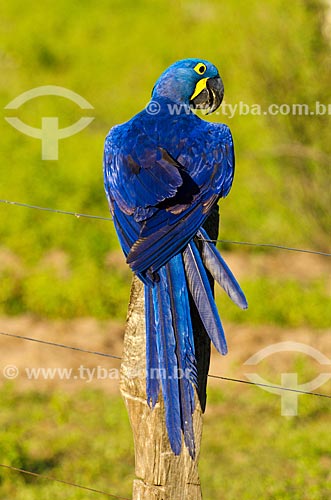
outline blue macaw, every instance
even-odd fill
[[[195,455],[195,447],[192,416],[195,408],[194,387],[198,385],[197,361],[195,353],[195,340],[192,325],[192,308],[196,308],[206,332],[217,350],[224,355],[227,351],[225,336],[215,303],[208,273],[212,276],[239,307],[247,309],[247,302],[241,288],[203,227],[204,223],[218,200],[229,193],[234,177],[234,153],[231,132],[225,124],[205,122],[193,112],[193,108],[203,109],[208,113],[215,111],[222,102],[224,91],[223,84],[216,67],[208,61],[194,58],[176,62],[162,73],[152,90],[152,99],[145,109],[123,124],[114,126],[106,137],[104,155],[104,179],[106,192],[117,234],[128,263],[132,270],[145,284],[146,348],[146,390],[148,403],[152,408],[156,405],[161,387],[164,400],[166,425],[172,450],[176,455],[181,453],[182,436],[191,456]]]

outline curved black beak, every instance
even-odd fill
[[[202,91],[193,99],[190,101],[190,105],[195,109],[202,109],[206,110],[206,114],[209,114],[213,112],[219,107],[222,102],[224,95],[224,86],[221,78],[219,76],[215,77],[206,79],[206,84]]]

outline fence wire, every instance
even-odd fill
[[[79,348],[75,347],[34,338],[23,336],[6,332],[0,332],[0,335],[22,340],[36,342],[44,345],[72,350],[84,353],[92,354],[109,358],[114,359],[121,360],[122,357],[107,353]],[[209,374],[208,377],[222,380],[235,382],[245,384],[259,386],[274,389],[298,393],[308,395],[323,397],[331,399],[331,395],[320,393],[305,391],[297,389],[285,387],[270,384],[257,383],[245,380],[239,379],[218,375]]]
[[[21,207],[54,213],[57,214],[68,215],[73,216],[77,218],[83,218],[100,220],[105,221],[112,221],[114,220],[110,217],[101,216],[71,211],[57,209],[35,205],[3,199],[0,199],[0,203]],[[324,256],[331,257],[331,253],[307,249],[296,248],[283,245],[276,244],[270,243],[259,243],[238,241],[219,239],[215,240],[207,240],[216,243],[218,242],[230,244],[266,248],[270,248],[296,252],[306,253]]]
[[[3,464],[0,464],[0,467],[13,471],[32,476],[37,478],[59,483],[81,489],[90,492],[100,494],[106,496],[110,498],[114,498],[122,500],[131,500],[126,497],[124,497],[113,494],[97,489],[85,486],[80,485],[75,483],[63,480],[50,476],[37,473],[23,469]]]
[[[70,346],[62,344],[29,337],[17,335],[5,332],[0,332],[0,335],[19,339],[38,343],[55,347],[64,348],[84,353],[87,353],[105,357],[115,359],[121,360],[122,358],[118,356],[110,354],[81,348],[73,346]]]

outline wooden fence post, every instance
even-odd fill
[[[170,447],[165,422],[163,399],[161,395],[153,411],[146,403],[146,381],[145,377],[146,361],[144,302],[144,296],[143,285],[139,279],[135,277],[133,279],[125,334],[120,387],[128,412],[133,433],[135,450],[135,472],[137,477],[133,484],[133,500],[202,500],[200,482],[198,472],[198,463],[202,431],[202,413],[199,399],[204,410],[205,402],[205,392],[210,353],[210,343],[195,310],[192,316],[198,362],[199,384],[199,398],[196,394],[196,409],[193,417],[196,448],[196,458],[192,461],[184,444],[180,456],[175,456]],[[209,219],[206,227],[211,238],[216,239],[218,232],[218,207]]]

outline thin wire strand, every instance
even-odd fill
[[[324,252],[298,248],[285,246],[276,244],[266,243],[259,243],[247,242],[227,240],[221,239],[217,239],[219,240],[204,240],[215,243],[219,242],[224,243],[228,243],[238,245],[242,245],[260,247],[274,248],[277,249],[290,251],[306,253],[320,255],[324,256],[331,257],[331,253],[328,253]]]
[[[43,340],[24,336],[22,336],[1,331],[0,334],[1,335],[18,339],[30,341],[51,346],[56,347],[68,349],[75,351],[92,354],[109,358],[121,360],[122,358],[118,356],[106,353],[95,351],[67,345]]]
[[[114,220],[110,217],[107,217],[82,213],[44,207],[13,201],[2,199],[0,199],[0,203],[8,204],[9,205],[50,212],[53,213],[65,215],[70,215],[79,218],[83,217],[85,218],[101,220],[106,221],[110,221]],[[307,249],[302,249],[280,245],[268,243],[262,243],[246,242],[227,240],[219,239],[221,240],[206,240],[214,243],[218,242],[239,245],[243,245],[255,247],[273,248],[282,250],[305,253],[313,254],[322,256],[331,257],[331,253],[324,252],[311,250]]]
[[[18,472],[39,478],[60,483],[66,485],[71,486],[87,491],[104,495],[108,497],[114,498],[122,500],[131,500],[126,497],[124,497],[108,493],[104,491],[89,487],[84,486],[74,483],[49,476],[33,472],[23,469],[11,466],[0,464],[0,467],[8,469],[12,471]]]
[[[40,343],[55,347],[63,348],[77,351],[101,356],[120,360],[123,358],[121,357],[97,351],[88,350],[56,343],[46,341],[39,339],[22,336],[5,332],[0,332],[0,335],[6,336],[18,339]],[[308,395],[318,396],[327,398],[331,399],[331,395],[320,393],[311,392],[307,391],[279,386],[257,383],[245,380],[222,376],[209,374],[208,377],[218,379],[240,383],[251,385],[266,387],[268,388],[300,393]]]
[[[209,377],[212,378],[241,383],[257,386],[269,388],[286,391],[299,393],[301,394],[310,395],[328,398],[331,399],[331,395],[326,394],[307,391],[305,391],[298,389],[282,387],[283,386],[272,385],[261,383],[249,381],[233,378],[220,376],[218,375],[211,375],[210,373]]]
[[[102,220],[108,221],[112,221],[114,219],[107,217],[76,212],[62,210],[39,206],[13,201],[2,199],[0,199],[0,203],[2,203],[15,206],[22,207],[44,211],[60,214],[65,215],[69,215],[74,216],[77,218],[83,217],[86,218]]]

